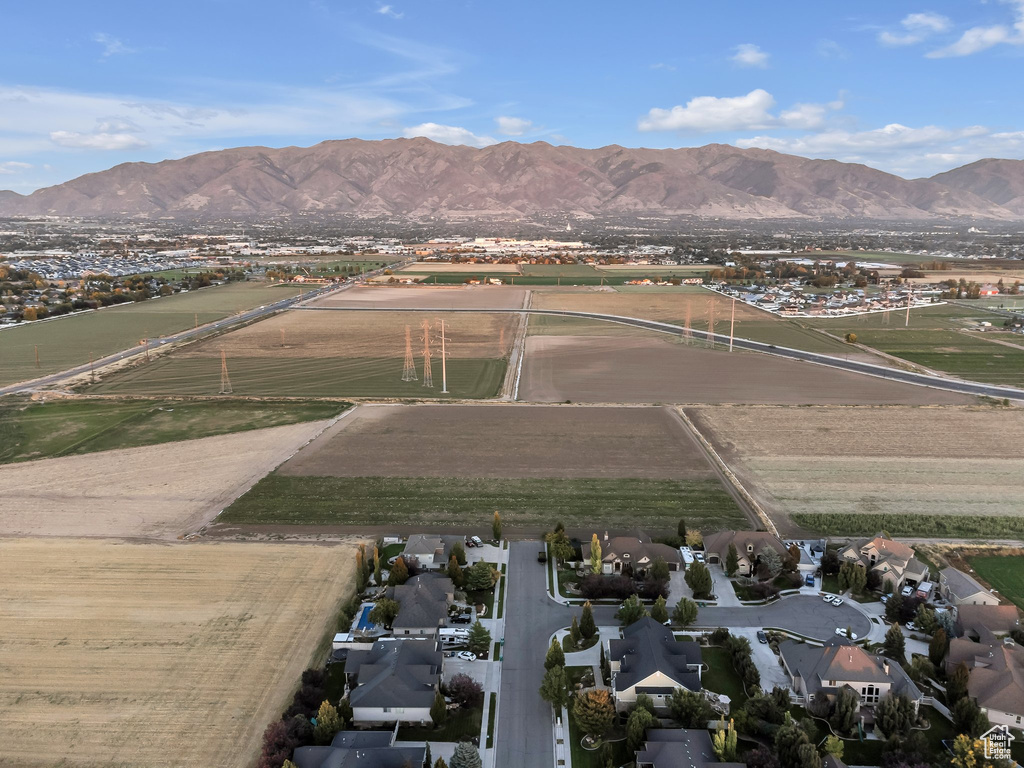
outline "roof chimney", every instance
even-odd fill
[[[883,664],[883,669],[886,676],[889,676],[890,672],[890,665],[888,660],[885,660]]]
[[[603,538],[604,541],[607,542],[609,538],[607,529],[605,530]]]

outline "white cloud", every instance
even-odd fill
[[[926,12],[924,13],[913,13],[904,17],[901,23],[904,32],[896,33],[887,30],[879,33],[878,38],[882,44],[890,46],[903,46],[912,45],[923,41],[931,35],[947,31],[952,24],[947,17],[934,13]]]
[[[395,11],[392,5],[382,5],[377,9],[377,13],[383,15],[396,19],[400,19],[404,17],[404,13]]]
[[[521,136],[533,127],[532,121],[520,118],[505,116],[500,116],[495,119],[500,134],[510,136]]]
[[[135,50],[123,44],[121,40],[106,33],[98,32],[93,35],[93,41],[103,46],[104,49],[102,55],[106,57],[119,54],[128,54],[135,53]]]
[[[816,45],[816,53],[823,58],[846,59],[849,55],[847,50],[836,41],[831,39],[820,39]]]
[[[498,143],[493,137],[476,135],[467,129],[456,126],[443,125],[431,122],[427,122],[416,126],[405,128],[402,134],[407,138],[424,137],[440,143],[452,145],[464,145],[476,147],[483,147]]]
[[[650,68],[654,70],[676,71],[677,67],[671,64],[663,62],[658,62],[651,65]]]
[[[1012,25],[1002,24],[972,27],[963,32],[959,39],[947,46],[927,53],[928,58],[943,58],[968,56],[988,49],[1001,44],[1020,46],[1024,45],[1024,0],[1001,0],[1003,4],[1012,6],[1016,18]]]
[[[744,67],[767,68],[768,64],[769,54],[763,51],[756,44],[742,44],[735,47],[735,52],[731,59],[735,64]]]
[[[56,144],[63,147],[102,150],[116,150],[139,149],[148,146],[147,142],[137,136],[130,133],[112,133],[106,132],[84,133],[72,131],[52,131],[49,138]]]
[[[18,161],[8,161],[6,162],[0,162],[0,174],[13,174],[33,168],[32,164]]]
[[[775,105],[774,96],[762,89],[755,89],[744,96],[732,97],[716,97],[704,96],[691,99],[685,106],[676,106],[669,109],[652,108],[647,116],[639,121],[638,128],[643,131],[675,131],[697,133],[744,130],[763,130],[779,128],[816,129],[823,126],[829,113],[843,108],[843,99],[823,104],[798,103],[776,115],[770,112]]]

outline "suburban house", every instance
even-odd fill
[[[602,572],[606,574],[619,574],[629,566],[634,576],[641,577],[656,559],[660,558],[666,562],[670,571],[681,570],[681,556],[678,550],[666,545],[651,542],[649,538],[629,537],[621,537],[609,538],[607,532],[601,542],[602,558]],[[584,561],[589,561],[591,542],[585,542],[582,546],[582,556]]]
[[[695,691],[701,690],[701,650],[696,642],[677,641],[670,629],[648,616],[622,629],[622,639],[611,639],[608,644],[608,657],[612,673],[612,690],[618,712],[626,711],[635,705],[637,695],[643,693],[649,695],[658,709],[666,707],[668,699],[677,687]]]
[[[411,534],[408,539],[402,556],[416,559],[422,569],[427,570],[445,569],[450,559],[453,545],[459,541],[464,541],[463,536],[420,534]]]
[[[636,752],[636,768],[702,768],[713,765],[719,768],[745,768],[745,763],[720,763],[714,753],[709,731],[701,729],[662,729],[649,729],[642,749]]]
[[[1006,635],[1021,627],[1020,615],[1015,605],[987,605],[967,604],[956,607],[956,627],[958,635],[970,637],[974,639],[980,639],[982,631],[986,629],[994,635]]]
[[[889,693],[905,693],[914,702],[915,712],[924,696],[901,667],[884,657],[873,655],[844,639],[832,638],[823,648],[788,639],[778,646],[785,670],[790,677],[793,691],[808,702],[819,700],[824,697],[832,701],[841,689],[850,688],[859,695],[861,705],[875,705]]]
[[[405,584],[388,589],[387,596],[399,603],[399,611],[392,625],[394,636],[413,635],[435,636],[440,626],[445,625],[448,615],[448,610],[454,600],[454,585],[448,577],[437,573],[423,573],[408,579]]]
[[[941,596],[951,604],[955,606],[970,605],[999,605],[999,599],[970,575],[951,567],[946,567],[939,572],[939,591]]]
[[[402,639],[375,642],[368,650],[350,650],[346,665],[346,674],[350,690],[349,701],[353,710],[353,723],[358,726],[372,726],[399,723],[431,723],[430,709],[440,682],[443,661],[441,652],[434,650],[436,644],[426,640]]]
[[[852,562],[862,566],[870,573],[876,573],[880,577],[882,586],[889,580],[894,590],[899,591],[908,583],[916,585],[929,580],[929,569],[925,564],[916,559],[915,552],[911,547],[878,534],[878,536],[852,543],[839,552],[840,562]]]
[[[299,768],[423,768],[426,760],[426,746],[394,746],[396,731],[340,731],[334,738],[330,746],[308,746],[295,749],[292,762]]]
[[[975,642],[967,638],[958,638],[951,641],[946,663],[947,674],[951,674],[961,663],[965,663],[969,670],[968,692],[993,725],[1006,725],[1020,730],[1024,724],[1024,647],[1019,646],[1011,640],[998,638],[991,632],[982,628],[980,642]]]
[[[788,548],[778,537],[765,531],[737,531],[731,530],[710,534],[703,539],[707,562],[725,566],[731,544],[736,546],[738,557],[737,575],[750,576],[755,572],[759,554],[766,546],[776,550],[782,559],[789,555]]]

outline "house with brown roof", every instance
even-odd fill
[[[929,569],[925,564],[916,559],[914,550],[909,546],[881,535],[868,539],[864,539],[850,544],[839,552],[840,562],[853,562],[878,575],[883,586],[889,580],[893,589],[899,591],[907,582],[916,585],[929,580]]]
[[[970,605],[998,605],[1000,599],[970,575],[951,567],[946,567],[939,572],[939,591],[941,596],[951,604],[955,606]]]
[[[704,544],[707,562],[725,565],[731,543],[736,546],[738,557],[737,575],[748,576],[753,574],[761,551],[766,547],[776,550],[783,559],[788,556],[788,549],[778,537],[765,531],[739,531],[732,530],[715,533],[704,537]]]
[[[629,566],[634,576],[639,577],[643,576],[657,558],[664,560],[670,571],[678,571],[681,566],[681,556],[678,550],[669,546],[652,542],[646,537],[619,537],[609,538],[606,531],[601,542],[602,560],[602,572],[606,574],[620,574]],[[581,545],[583,561],[589,561],[591,545],[589,541]]]
[[[835,638],[826,643],[823,648],[788,639],[778,646],[785,670],[790,677],[793,691],[808,702],[826,699],[833,701],[841,689],[849,688],[859,695],[860,706],[873,706],[888,694],[906,694],[914,704],[916,710],[924,695],[899,665],[882,656],[873,655],[844,639]]]
[[[956,628],[959,635],[963,635],[976,639],[980,638],[982,631],[986,629],[997,636],[1007,635],[1021,627],[1020,615],[1015,605],[986,605],[966,604],[956,607]]]
[[[979,707],[993,725],[1006,725],[1020,730],[1024,724],[1024,649],[1008,638],[1000,639],[983,627],[979,643],[965,637],[956,639],[951,642],[946,662],[947,673],[951,674],[962,662],[969,668],[968,694],[977,701]]]

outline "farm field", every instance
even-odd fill
[[[277,466],[326,426],[325,420],[177,442],[9,464],[0,467],[0,535],[47,536],[133,537],[173,539],[199,528],[255,482]]]
[[[450,286],[388,285],[360,285],[336,294],[313,301],[313,306],[328,307],[339,306],[374,307],[393,309],[408,307],[438,309],[516,309],[522,307],[527,293],[525,289],[509,286],[480,286],[457,285]]]
[[[449,273],[472,274],[486,274],[495,273],[508,274],[521,274],[520,266],[516,264],[486,263],[419,262],[415,262],[396,271],[396,273],[436,274]]]
[[[747,407],[693,408],[686,411],[757,500],[774,516],[782,529],[796,533],[802,528],[837,535],[857,535],[883,527],[894,535],[914,535],[978,537],[1007,535],[1024,530],[1024,509],[1019,502],[1024,486],[1024,460],[1006,450],[1024,426],[1024,412],[973,405],[969,407],[823,407],[817,408]]]
[[[1014,555],[971,555],[966,558],[970,565],[982,579],[998,591],[999,595],[1015,604],[1019,608],[1024,610],[1024,553],[1019,552]]]
[[[693,527],[718,528],[744,524],[744,515],[719,483],[705,457],[674,412],[657,408],[597,408],[548,406],[484,405],[480,406],[361,406],[241,497],[216,521],[221,524],[401,525],[415,523],[441,527],[479,524],[499,509],[507,526],[541,529],[560,516],[568,526],[583,524],[617,528],[643,526],[652,531],[671,530],[682,513]]]
[[[157,444],[199,438],[308,421],[324,420],[338,415],[347,406],[332,403],[272,402],[219,400],[214,401],[92,400],[54,400],[43,402],[0,400],[0,463],[5,463]]]
[[[67,369],[139,344],[143,338],[153,339],[224,318],[236,313],[296,294],[300,288],[245,282],[227,284],[133,304],[118,305],[91,312],[78,313],[51,320],[19,325],[0,330],[0,385],[11,384]],[[40,367],[35,367],[35,347],[39,351]]]
[[[263,728],[282,712],[301,673],[334,622],[339,603],[351,593],[354,560],[351,547],[214,543],[192,544],[128,544],[107,541],[0,539],[0,623],[4,628],[4,673],[0,678],[0,739],[5,764],[30,767],[71,765],[83,767],[205,765],[247,768],[256,760]]]
[[[608,336],[588,335],[534,335],[527,338],[518,399],[528,402],[641,403],[839,404],[846,403],[892,404],[969,403],[973,398],[760,354],[706,349],[701,345],[688,346],[673,337],[636,336],[621,334]]]

